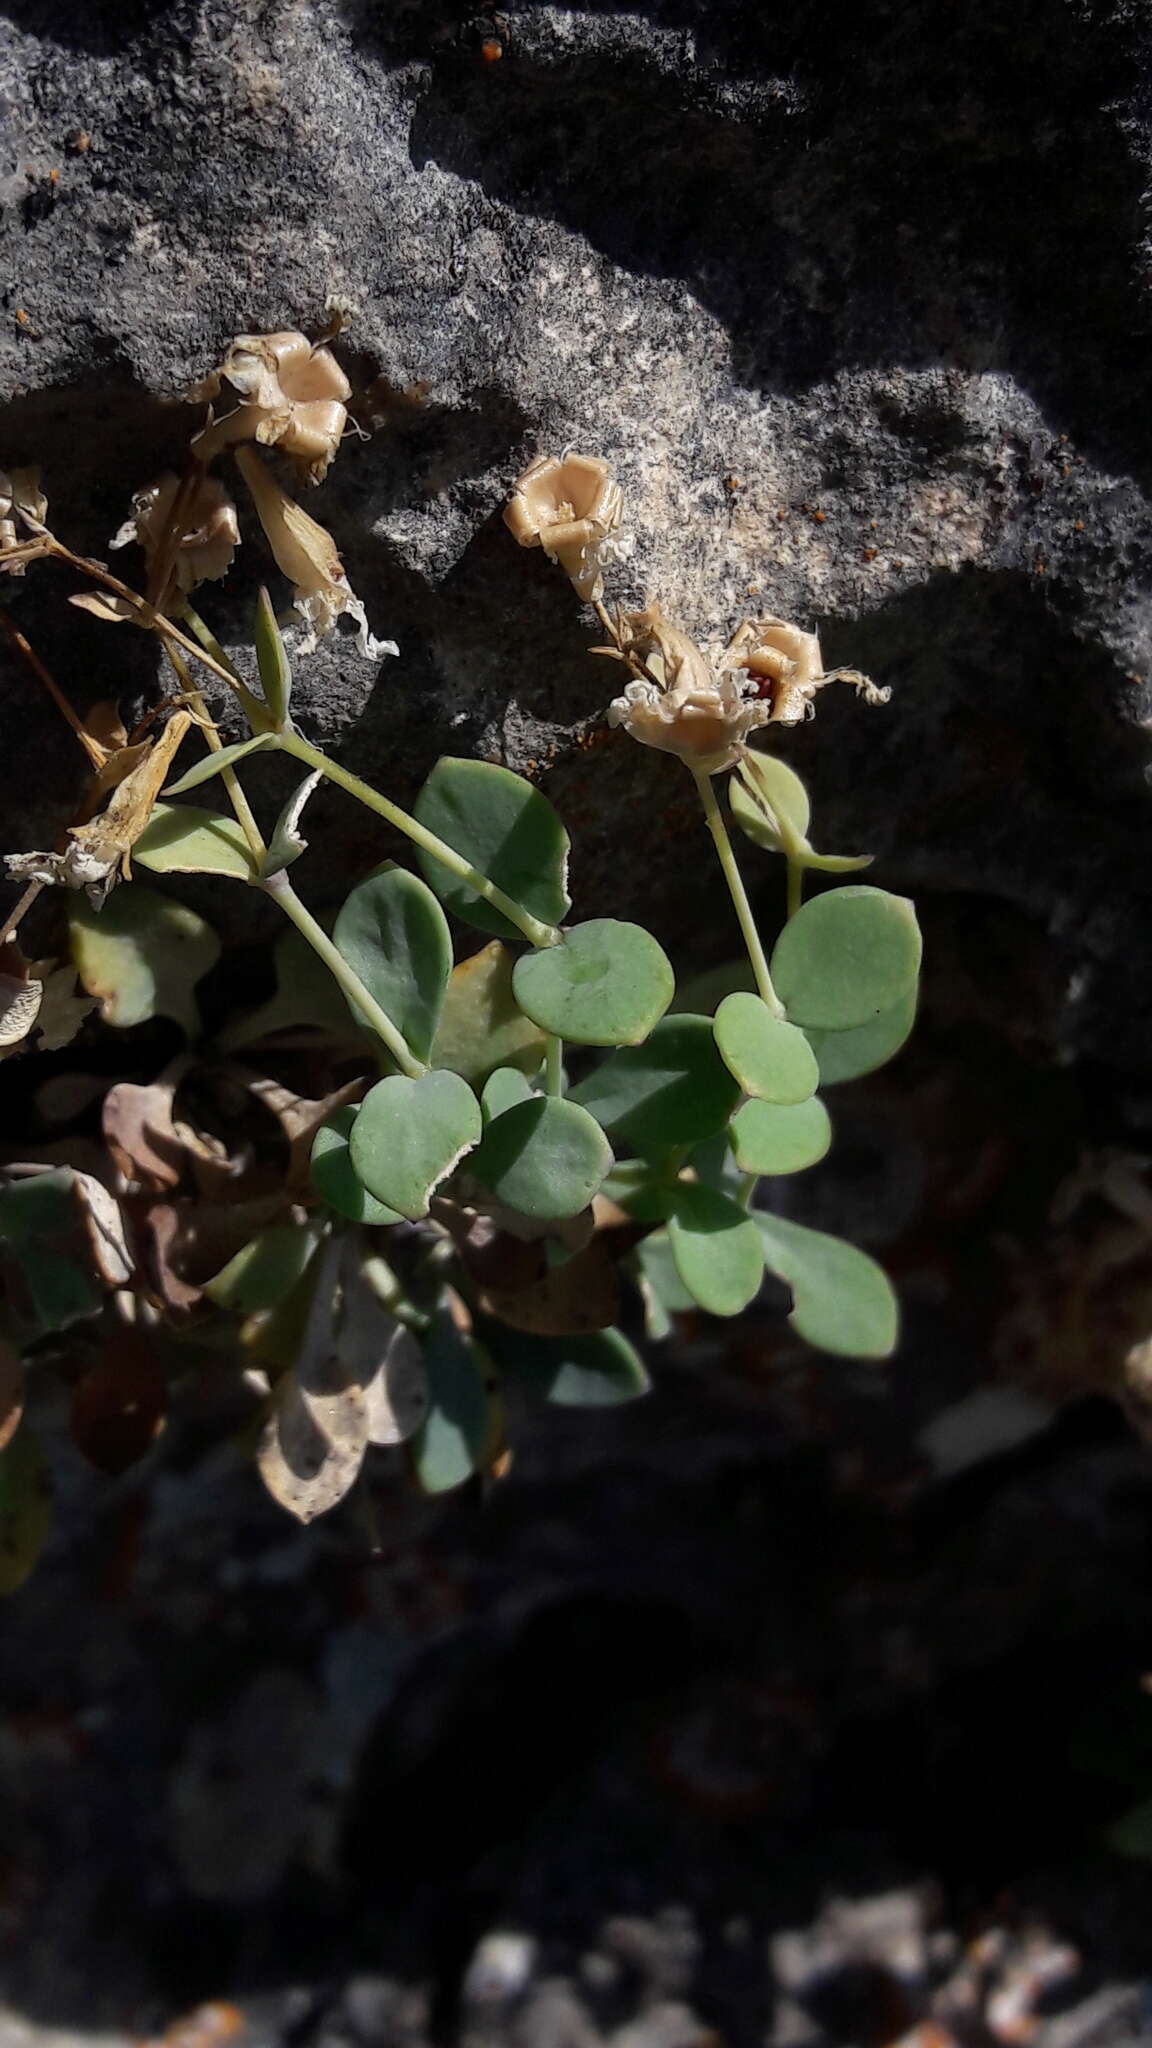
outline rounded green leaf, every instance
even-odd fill
[[[161,1015],[173,1018],[191,1035],[199,1025],[193,986],[219,959],[220,943],[208,923],[189,907],[138,884],[126,884],[116,888],[99,911],[77,892],[71,897],[68,910],[73,960],[86,991],[100,999],[103,1020],[123,1029]]]
[[[273,1308],[290,1294],[305,1273],[320,1240],[316,1226],[272,1225],[255,1235],[204,1287],[204,1293],[218,1306],[243,1314],[262,1312]]]
[[[501,1326],[497,1341],[497,1357],[515,1376],[525,1390],[558,1406],[592,1408],[620,1405],[636,1399],[650,1391],[650,1378],[637,1352],[621,1331],[614,1327],[586,1335],[555,1337],[528,1337]]]
[[[350,1135],[359,1112],[358,1106],[346,1106],[335,1112],[319,1127],[313,1143],[310,1161],[310,1176],[313,1188],[322,1201],[339,1214],[358,1223],[374,1226],[390,1226],[402,1220],[398,1213],[379,1200],[364,1187],[353,1169],[349,1146]]]
[[[25,1422],[0,1453],[0,1596],[12,1595],[25,1583],[37,1562],[51,1525],[52,1501],[51,1475],[37,1440]]]
[[[738,1314],[758,1293],[764,1272],[764,1250],[756,1224],[739,1204],[717,1190],[699,1184],[679,1187],[667,1230],[676,1272],[693,1300],[709,1313],[722,1317]]]
[[[769,1270],[789,1286],[794,1296],[790,1322],[800,1335],[816,1347],[841,1356],[885,1359],[895,1350],[899,1333],[899,1306],[890,1282],[876,1262],[856,1247],[837,1238],[764,1211],[755,1212]]]
[[[458,1330],[447,1310],[437,1312],[423,1340],[429,1407],[426,1418],[408,1446],[417,1479],[424,1492],[435,1494],[453,1489],[466,1481],[484,1462],[492,1444],[494,1386],[484,1353]]]
[[[784,1175],[803,1170],[823,1158],[830,1146],[832,1129],[826,1108],[816,1095],[804,1102],[784,1105],[755,1100],[745,1103],[731,1122],[731,1143],[740,1170],[761,1175]]]
[[[398,866],[377,871],[351,890],[337,917],[332,934],[337,949],[395,1025],[418,1060],[429,1060],[452,965],[451,942],[446,917],[431,890],[419,878]]]
[[[810,1098],[819,1082],[819,1070],[815,1056],[805,1035],[798,1027],[775,1015],[758,995],[737,992],[727,996],[718,1007],[714,1022],[714,1033],[721,1056],[746,1093],[774,1104],[799,1104]]]
[[[416,1221],[427,1214],[432,1193],[479,1141],[482,1130],[480,1105],[465,1080],[450,1072],[432,1071],[417,1079],[396,1075],[379,1082],[366,1096],[349,1138],[353,1169],[370,1193],[405,1217]]]
[[[489,1076],[481,1092],[481,1107],[485,1126],[506,1111],[533,1098],[533,1091],[524,1073],[514,1067],[499,1067]]]
[[[575,1215],[587,1206],[613,1164],[613,1155],[602,1130],[587,1110],[567,1099],[535,1096],[503,1111],[488,1124],[482,1141],[469,1163],[469,1171],[503,1203],[525,1216],[554,1221]]]
[[[562,943],[521,957],[514,968],[513,988],[521,1010],[541,1027],[577,1043],[601,1046],[637,1045],[644,1040],[667,1009],[675,988],[673,970],[662,948],[642,927],[615,920],[599,918],[574,927],[564,935]]]
[[[512,984],[513,957],[502,943],[494,940],[471,957],[459,963],[451,974],[430,1062],[437,1068],[450,1068],[477,1086],[497,1067],[515,1067],[527,1074],[535,1074],[545,1058],[545,1035],[523,1015],[515,1001]]]
[[[910,1035],[915,1021],[918,999],[918,986],[915,982],[893,1007],[854,1029],[838,1031],[807,1027],[805,1032],[819,1065],[821,1087],[847,1081],[878,1069],[898,1052]]]
[[[810,819],[810,804],[807,791],[799,776],[784,761],[773,755],[748,750],[742,758],[740,770],[731,777],[728,790],[730,806],[734,820],[751,840],[774,851],[787,852],[787,838],[794,843],[805,839]]]
[[[156,873],[207,873],[250,882],[257,876],[257,862],[236,819],[195,807],[158,803],[154,805],[147,825],[132,848],[132,861]]]
[[[865,1023],[894,1006],[916,980],[921,955],[921,940],[913,906],[908,900],[866,885],[847,885],[812,899],[785,926],[774,949],[771,965],[773,980],[792,1022],[829,1029],[850,1029]]]
[[[721,1059],[714,1040],[711,1018],[677,1015],[662,1019],[643,1045],[616,1051],[570,1093],[568,1099],[582,1104],[609,1133],[618,1133],[636,1151],[695,1143],[724,1128],[739,1100],[740,1087]]]
[[[570,839],[552,806],[533,785],[498,764],[443,756],[426,781],[413,808],[416,818],[531,914],[546,924],[559,924],[571,905],[566,886]],[[422,871],[448,911],[474,926],[503,938],[521,939],[522,935],[502,914],[429,855],[419,852]]]

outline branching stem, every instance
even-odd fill
[[[262,885],[329,969],[351,1004],[361,1011],[402,1073],[413,1079],[420,1079],[428,1070],[412,1053],[400,1031],[341,954],[331,939],[294,891],[283,871],[265,878]]]

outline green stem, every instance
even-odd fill
[[[545,948],[561,943],[562,935],[558,929],[535,918],[466,859],[418,821],[296,733],[279,734],[279,747],[312,769],[318,771],[381,816],[503,914],[535,948]]]
[[[414,1079],[420,1079],[428,1070],[412,1053],[400,1031],[339,952],[331,939],[296,894],[282,872],[264,878],[262,886],[279,905],[308,943],[327,966],[351,1004],[361,1011],[403,1074]]]
[[[783,1018],[786,1014],[773,986],[766,956],[756,926],[752,908],[737,865],[735,855],[716,798],[710,777],[692,771],[709,829],[715,845],[736,912],[761,998],[775,1015]]]
[[[557,1035],[549,1033],[546,1040],[546,1093],[550,1096],[560,1098],[563,1094],[563,1039]]]
[[[761,1176],[754,1173],[747,1173],[742,1176],[736,1198],[742,1208],[748,1210],[751,1206],[753,1197]]]
[[[790,921],[802,907],[804,883],[804,865],[789,858],[787,862],[787,917]]]
[[[247,686],[225,651],[206,623],[190,604],[185,603],[182,610],[182,621],[187,624],[195,638],[231,684],[253,732],[272,729],[272,719],[267,707]]]
[[[249,847],[258,862],[262,861],[268,850],[246,796],[232,767],[226,767],[220,773],[234,813],[248,842]],[[165,647],[184,694],[201,722],[201,732],[210,751],[219,752],[223,750],[223,744],[200,691],[195,687],[182,656],[170,642]]]

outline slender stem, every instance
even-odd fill
[[[789,858],[787,862],[787,917],[790,921],[802,907],[804,884],[804,865]]]
[[[229,766],[221,770],[221,777],[236,817],[257,860],[262,861],[267,850],[265,843],[245,794],[233,768]],[[219,752],[223,750],[223,744],[200,691],[194,686],[181,654],[169,643],[166,651],[184,693],[200,721],[205,741],[210,751]]]
[[[32,881],[23,893],[7,917],[0,932],[0,945],[5,945],[14,939],[21,921],[46,885],[42,882]]]
[[[710,777],[692,770],[693,775],[708,824],[734,905],[761,998],[775,1015],[782,1017],[786,1014],[773,986],[766,956],[757,930],[751,905],[738,868],[735,856],[716,798]]]
[[[546,1041],[546,1093],[553,1097],[562,1097],[564,1090],[563,1061],[563,1041],[560,1036],[548,1033]]]
[[[235,683],[242,683],[242,679],[226,652],[207,624],[191,605],[185,601],[182,612],[182,617],[204,649],[212,656],[219,666],[229,674]]]
[[[280,733],[277,744],[283,750],[336,783],[389,822],[504,915],[534,947],[543,948],[561,943],[562,935],[558,929],[535,918],[467,860],[417,820],[295,733]]]
[[[746,1173],[742,1175],[736,1198],[740,1205],[746,1210],[751,1207],[753,1198],[761,1176],[755,1173]]]
[[[105,750],[92,740],[69,702],[26,638],[5,610],[0,609],[0,625],[31,670],[46,690],[82,745],[92,766],[98,770],[103,766]]]
[[[428,1070],[412,1053],[399,1030],[340,953],[328,935],[296,894],[282,872],[264,879],[263,886],[290,919],[307,942],[328,967],[349,1001],[362,1012],[400,1070],[409,1078],[420,1079]]]

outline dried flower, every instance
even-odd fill
[[[20,546],[25,537],[18,528],[18,515],[25,515],[41,526],[47,517],[47,501],[39,486],[40,471],[36,467],[16,468],[8,473],[0,471],[0,549]],[[20,577],[26,572],[24,559],[9,564],[9,573]]]
[[[240,394],[243,402],[234,410],[210,421],[191,445],[205,464],[224,449],[248,440],[277,447],[300,464],[314,483],[322,480],[337,451],[345,428],[351,386],[329,349],[311,344],[303,333],[290,331],[264,336],[240,336],[232,342],[221,365],[189,395],[196,402],[216,398],[224,381]]]
[[[794,725],[813,715],[815,693],[829,682],[840,680],[852,684],[869,705],[889,702],[891,690],[879,688],[860,672],[849,669],[824,670],[818,635],[772,616],[742,624],[717,662],[720,671],[743,670],[753,681],[769,712],[765,721]]]
[[[183,508],[182,529],[171,565],[171,576],[180,592],[188,593],[201,582],[226,576],[240,537],[235,504],[221,483],[214,478],[204,477],[197,482]],[[132,496],[132,516],[123,524],[108,545],[115,550],[135,541],[141,545],[150,568],[168,536],[173,509],[181,486],[180,479],[170,472]]]
[[[732,671],[720,671],[688,636],[665,621],[656,602],[641,612],[620,615],[620,656],[647,671],[644,677],[632,681],[607,710],[610,725],[621,725],[640,743],[679,755],[696,774],[714,775],[732,766],[751,731],[769,722],[772,708],[757,695],[757,686],[750,677],[741,682]]]
[[[602,551],[608,537],[620,524],[623,495],[604,460],[571,453],[563,458],[540,457],[517,480],[503,517],[511,532],[522,546],[539,546],[566,571],[581,598],[598,602],[603,594]]]
[[[350,615],[358,625],[358,647],[368,660],[399,652],[396,642],[371,637],[363,604],[350,588],[331,535],[280,488],[252,447],[237,447],[236,459],[251,491],[262,526],[279,568],[294,586],[294,605],[308,628],[296,651],[301,655],[314,651],[319,638],[330,632],[341,614]]]

